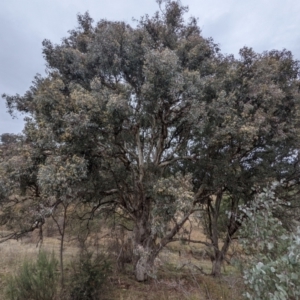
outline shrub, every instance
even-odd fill
[[[275,215],[284,214],[283,203],[286,207],[287,204],[275,198],[274,191],[276,184],[271,189],[267,189],[259,195],[251,207],[242,206],[242,211],[249,217],[243,226],[241,235],[247,238],[240,239],[247,256],[246,262],[243,267],[244,281],[249,290],[245,294],[246,298],[252,300],[267,300],[272,299],[276,300],[299,299],[300,295],[299,278],[300,280],[300,227],[293,232],[289,232]]]
[[[55,258],[53,254],[50,256],[45,253],[46,252],[40,251],[36,262],[34,262],[27,260],[23,263],[19,271],[18,275],[10,277],[8,281],[6,292],[7,299],[16,300],[26,300],[30,299],[35,300],[53,300],[56,294],[57,289],[58,275],[56,270],[58,262]]]
[[[70,277],[70,299],[75,300],[86,300],[103,299],[107,286],[104,285],[106,284],[108,275],[111,271],[111,267],[104,254],[99,254],[93,255],[93,253],[88,251],[83,251],[80,255],[79,259],[73,263],[73,273]]]

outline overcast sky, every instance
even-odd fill
[[[57,44],[67,35],[67,31],[77,26],[76,14],[88,11],[95,21],[105,18],[109,20],[119,20],[131,23],[133,17],[137,19],[141,16],[147,14],[151,15],[159,8],[154,0],[27,0],[0,0],[0,94],[6,93],[12,95],[17,93],[22,95],[29,87],[33,78],[36,73],[44,74],[45,68],[45,63],[41,52],[43,39],[48,39]],[[295,58],[300,59],[300,0],[294,0],[182,0],[182,4],[189,6],[189,14],[197,17],[204,36],[213,38],[215,42],[220,44],[222,53],[238,55],[239,49],[244,46],[248,46],[259,52],[266,50],[285,48],[292,51]],[[12,119],[6,111],[5,102],[1,98],[0,103],[0,133],[18,133],[22,131],[23,126],[22,115],[17,119]]]

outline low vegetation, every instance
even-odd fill
[[[55,258],[54,254],[49,258],[45,252],[42,251],[38,254],[36,262],[31,261],[27,259],[23,262],[16,275],[12,276],[7,280],[7,284],[6,291],[5,295],[7,299],[16,300],[23,300],[27,299],[40,300],[51,300],[55,298],[57,286],[58,276],[56,269],[58,262]]]
[[[22,280],[24,274],[22,270],[25,262],[41,272],[46,271],[45,265],[38,264],[37,260],[40,252],[44,255],[46,250],[47,258],[56,257],[55,268],[55,283],[45,285],[55,293],[52,299],[133,299],[239,299],[243,290],[243,282],[240,274],[234,266],[228,265],[224,266],[221,278],[214,278],[201,272],[209,273],[211,269],[211,261],[205,254],[204,247],[200,245],[194,246],[175,242],[168,247],[160,254],[156,272],[146,283],[142,284],[136,282],[130,262],[127,257],[121,264],[122,243],[115,243],[116,239],[122,239],[122,230],[114,231],[110,228],[105,228],[106,224],[101,225],[101,232],[91,231],[83,246],[70,231],[66,236],[64,252],[65,268],[65,280],[63,288],[60,283],[60,270],[58,262],[60,247],[59,235],[58,231],[49,230],[51,237],[47,235],[47,228],[52,226],[50,221],[45,227],[45,236],[41,245],[36,247],[39,235],[34,233],[24,237],[19,241],[9,241],[0,245],[2,256],[0,267],[1,288],[0,299],[26,299],[7,296],[11,286],[11,280]],[[194,232],[194,236],[202,236],[202,231]],[[21,284],[17,290],[23,294]],[[30,276],[25,278],[30,281]],[[31,275],[35,276],[33,271]]]

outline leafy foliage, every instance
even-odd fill
[[[299,281],[300,275],[300,227],[296,228],[294,233],[286,230],[279,219],[274,216],[274,211],[284,213],[284,206],[289,204],[276,199],[274,191],[276,184],[258,195],[249,208],[245,206],[241,208],[248,218],[242,227],[241,236],[243,236],[242,243],[244,250],[248,255],[246,261],[243,265],[244,273],[244,280],[249,290],[245,295],[247,299],[276,299],[280,300],[289,299],[297,299],[300,295]]]

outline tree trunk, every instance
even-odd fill
[[[62,225],[60,225],[57,219],[52,214],[52,218],[56,224],[60,235],[61,236],[60,243],[60,250],[59,254],[60,260],[60,281],[62,289],[64,286],[64,264],[63,257],[64,243],[65,233],[67,218],[67,214],[68,204],[65,204],[61,202],[62,205],[64,210],[63,212],[63,216]]]
[[[142,282],[147,280],[149,276],[155,273],[154,265],[154,261],[157,255],[157,251],[155,244],[155,238],[151,234],[151,230],[147,224],[148,222],[139,221],[136,225],[133,232],[133,263],[135,276],[137,281]]]
[[[63,289],[64,285],[64,266],[63,255],[64,245],[65,231],[67,215],[67,206],[64,205],[64,210],[63,223],[61,233],[60,253],[60,262],[61,280],[61,286]]]
[[[216,239],[216,243],[214,245],[214,255],[212,259],[213,266],[212,267],[212,271],[211,275],[216,276],[220,276],[221,274],[221,268],[223,264],[230,245],[232,240],[232,236],[233,236],[240,226],[235,220],[234,217],[231,217],[230,220],[228,227],[228,231],[222,247],[219,251],[218,244],[218,239]]]
[[[153,255],[153,249],[149,249],[142,248],[144,249],[139,248],[139,251],[141,251],[141,253],[136,263],[135,268],[135,276],[137,281],[142,282],[147,280],[149,276],[154,276],[155,274],[155,270],[154,265],[155,255]]]
[[[217,277],[219,277],[221,274],[221,268],[224,261],[224,257],[225,257],[223,252],[216,249],[214,258],[212,262],[212,270],[211,275]]]

